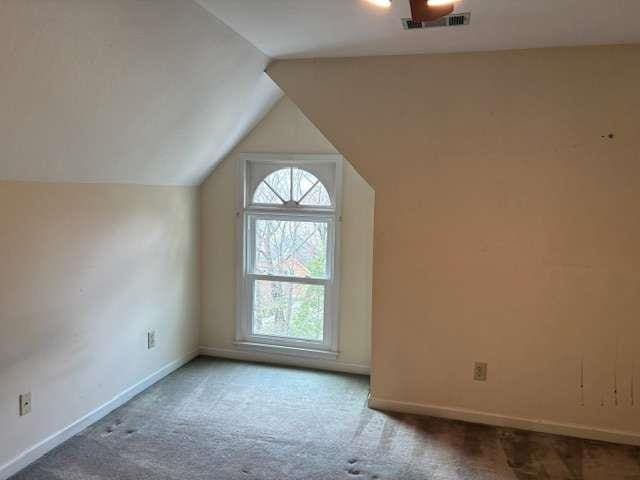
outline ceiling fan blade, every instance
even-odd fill
[[[436,20],[452,13],[454,9],[453,3],[448,5],[436,6],[428,6],[426,0],[409,0],[411,6],[412,20],[416,22],[427,22]]]

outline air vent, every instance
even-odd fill
[[[454,14],[429,22],[416,22],[409,18],[402,19],[403,26],[405,30],[418,29],[442,27],[455,27],[468,25],[470,23],[471,13],[462,13],[458,14]]]
[[[448,22],[449,26],[459,26],[468,24],[470,19],[470,14],[467,18],[467,16],[463,14],[454,14],[456,15],[451,15],[448,17]]]

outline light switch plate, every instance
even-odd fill
[[[155,331],[149,331],[147,336],[148,344],[148,349],[150,349],[154,348],[156,344]]]
[[[20,416],[24,416],[30,413],[31,411],[31,392],[19,395],[19,412]]]

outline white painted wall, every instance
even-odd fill
[[[237,164],[240,153],[306,153],[311,154],[336,153],[335,149],[289,99],[284,98],[226,160],[221,163],[201,187],[201,253],[202,257],[201,286],[202,311],[201,344],[212,353],[233,356],[235,329],[236,267],[235,263],[238,240],[236,234]],[[349,163],[345,161],[341,249],[340,336],[338,364],[368,368],[370,361],[370,332],[374,193],[370,186],[358,175]]]
[[[107,185],[45,184],[0,182],[0,369],[0,479],[4,465],[49,436],[69,425],[168,364],[188,358],[197,348],[199,306],[198,295],[198,205],[196,188]],[[33,410],[28,416],[18,417],[18,394],[31,391]],[[156,349],[146,350],[146,331],[156,329]]]
[[[213,15],[190,0],[1,0],[0,5],[0,121],[0,180],[63,182],[134,183],[149,185],[198,185],[274,104],[281,93],[263,72],[268,60],[266,56]]]

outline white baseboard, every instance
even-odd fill
[[[459,408],[428,405],[377,398],[370,395],[368,405],[372,409],[436,417],[494,426],[511,428],[580,438],[629,445],[640,446],[640,434],[631,432],[601,429],[578,424],[561,423],[539,419],[530,419],[477,411]]]
[[[195,351],[166,365],[144,379],[120,393],[106,403],[69,425],[29,448],[16,457],[0,467],[0,480],[5,480],[17,473],[51,450],[99,420],[160,380],[181,367],[197,356],[199,352]]]
[[[285,354],[260,352],[237,349],[226,349],[207,347],[202,346],[200,349],[200,355],[215,357],[246,361],[284,365],[339,372],[363,375],[370,375],[370,367],[366,365],[345,363],[333,360],[314,358],[304,358]]]

